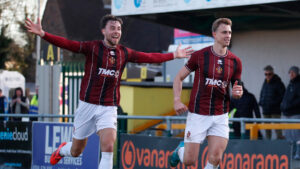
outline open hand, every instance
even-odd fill
[[[179,44],[175,52],[174,53],[174,58],[189,58],[194,51],[191,46],[186,47],[188,48],[181,49],[181,46],[183,45]]]
[[[42,28],[41,23],[39,17],[38,19],[38,23],[36,24],[32,22],[28,17],[25,22],[26,23],[25,26],[27,28],[28,32],[30,32],[40,36],[41,37],[43,37],[45,33]]]

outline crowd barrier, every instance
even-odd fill
[[[231,122],[240,122],[241,124],[241,134],[245,136],[246,127],[246,123],[300,123],[300,119],[291,119],[271,118],[273,119],[265,118],[229,118],[230,123]],[[123,120],[131,119],[152,120],[164,120],[166,127],[166,132],[170,134],[167,135],[171,136],[172,134],[172,121],[175,120],[186,120],[186,117],[182,116],[136,116],[118,115],[118,119],[125,119]],[[44,118],[74,118],[74,115],[68,115],[48,114],[40,114],[36,115],[32,114],[0,114],[0,117],[29,117],[27,118],[34,117],[38,117],[42,122]],[[276,126],[275,124],[274,127]]]
[[[0,150],[0,157],[1,161],[0,168],[4,166],[12,168],[24,169],[31,165],[31,169],[40,169],[50,167],[49,161],[50,153],[59,146],[62,141],[71,141],[72,123],[64,123],[34,122],[31,127],[32,122],[17,122],[3,121],[1,126],[0,137],[1,141]],[[292,149],[291,144],[283,140],[260,140],[256,141],[240,140],[231,140],[225,154],[220,168],[264,168],[268,169],[283,168],[291,169],[292,160],[291,155]],[[169,168],[165,158],[167,153],[174,149],[180,139],[171,137],[155,137],[151,136],[121,134],[118,138],[118,151],[117,155],[118,169],[122,168],[126,169],[141,168]],[[162,120],[166,122],[159,127],[165,128],[169,135],[167,136],[172,136],[172,129],[185,127],[181,124],[172,124],[172,120],[186,120],[186,117],[178,116],[132,116],[118,115],[119,120],[135,119]],[[287,123],[291,124],[296,123],[300,123],[300,119],[268,119],[230,118],[229,121],[237,121],[242,123],[242,134],[249,124],[244,125],[249,122],[257,122],[258,124],[251,124],[259,126],[262,122]],[[0,114],[0,116],[11,117],[37,117],[41,120],[49,118],[74,118],[74,115],[62,115],[40,114],[36,115],[28,114]],[[69,158],[66,158],[66,161],[62,161],[60,165],[71,165],[67,168],[87,168],[79,166],[93,163],[85,162],[84,155],[81,160]],[[195,169],[201,168],[206,162],[205,158],[206,144],[202,146],[198,166],[191,167]],[[97,136],[95,136],[93,143],[87,145],[93,145],[92,150],[86,150],[93,152],[90,154],[99,154],[99,148],[93,147],[99,142]],[[91,156],[85,159],[90,159],[94,157],[93,165],[96,166],[98,162],[99,156]],[[119,133],[126,133],[126,130],[119,129]],[[159,147],[152,151],[154,145]],[[149,144],[143,144],[146,140]],[[277,126],[281,124],[275,124],[272,126]],[[186,168],[184,165],[179,168]]]

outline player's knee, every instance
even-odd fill
[[[113,152],[114,144],[112,141],[111,143],[104,144],[106,145],[104,146],[103,147],[103,152]]]
[[[209,158],[209,161],[214,165],[219,165],[220,161],[221,161],[222,157],[221,155],[213,154],[215,155],[211,155]]]
[[[80,156],[83,150],[79,149],[71,149],[71,153],[72,157],[76,157]]]
[[[185,166],[190,166],[195,164],[196,160],[192,159],[184,159],[183,162]]]

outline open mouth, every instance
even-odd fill
[[[114,35],[113,34],[112,39],[117,39],[115,40],[119,39],[120,36],[116,35]]]

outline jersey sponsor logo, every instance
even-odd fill
[[[228,84],[228,82],[220,80],[208,78],[206,78],[206,83],[205,84],[206,86],[219,87],[226,88]]]
[[[223,64],[222,60],[219,59],[217,62],[217,64],[222,65]]]
[[[120,73],[119,73],[118,69],[117,71],[108,69],[100,68],[99,69],[98,75],[106,77],[113,77],[118,78]]]

